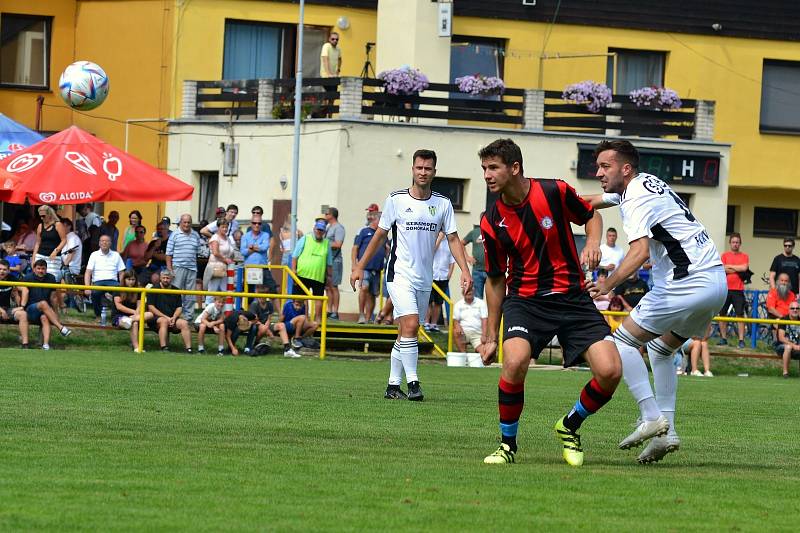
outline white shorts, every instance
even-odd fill
[[[400,317],[414,314],[418,315],[420,320],[424,320],[428,307],[431,290],[431,288],[423,291],[415,289],[402,280],[392,281],[387,283],[387,289],[392,301],[394,307],[393,316],[396,319]]]
[[[473,349],[477,350],[478,346],[482,344],[481,340],[481,336],[482,336],[481,332],[477,332],[472,330],[463,330],[467,342],[471,345]]]
[[[692,274],[665,287],[656,286],[644,296],[637,306],[630,312],[630,318],[642,328],[652,333],[661,335],[671,331],[683,338],[690,338],[694,336],[703,336],[709,323],[718,313],[727,296],[727,284],[724,269],[720,266]]]

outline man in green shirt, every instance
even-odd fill
[[[313,238],[305,235],[298,240],[293,252],[292,267],[300,280],[315,296],[324,296],[326,281],[331,281],[333,265],[333,257],[329,239],[324,238],[327,225],[324,220],[317,220],[312,231]],[[320,317],[322,300],[315,300],[316,318]],[[302,295],[304,290],[296,283],[293,288],[293,294]]]
[[[466,247],[467,244],[472,243],[472,255],[467,255],[467,260],[472,266],[472,273],[475,297],[482,299],[484,298],[484,287],[487,276],[485,265],[485,252],[479,224],[478,223],[462,240],[462,244]],[[479,221],[483,218],[484,212],[479,216]]]

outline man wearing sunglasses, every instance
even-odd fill
[[[783,363],[783,378],[789,378],[789,363],[792,358],[796,359],[800,359],[800,326],[791,324],[780,324],[778,327],[777,338],[777,342],[775,346],[775,350],[778,355],[782,357]],[[800,305],[795,301],[788,306],[789,314],[786,318],[793,321],[800,321]]]
[[[268,225],[264,223],[260,215],[252,215],[250,225],[250,230],[242,236],[240,247],[240,251],[244,257],[245,261],[245,266],[252,265],[268,265],[273,241],[271,231]],[[262,283],[269,294],[277,294],[278,290],[277,285],[268,269],[262,269]]]
[[[790,284],[792,292],[797,294],[800,289],[800,258],[793,254],[795,246],[795,241],[793,237],[788,237],[783,240],[783,252],[774,258],[770,268],[770,273],[769,280],[771,289],[775,289],[778,276],[782,273],[786,273],[789,277]]]

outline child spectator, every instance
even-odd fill
[[[242,332],[249,332],[252,327],[256,324],[256,317],[252,313],[245,311],[234,311],[223,320],[225,337],[229,349],[232,355],[236,356],[240,353],[236,345],[237,339]]]
[[[286,329],[287,335],[292,335],[291,346],[296,349],[303,347],[300,337],[307,337],[312,335],[319,328],[317,323],[308,319],[306,315],[306,307],[302,300],[290,300],[284,305],[280,319]]]
[[[112,318],[112,325],[123,329],[130,330],[131,345],[134,351],[139,351],[138,336],[140,313],[140,294],[137,292],[116,292],[113,297]],[[131,270],[125,270],[122,275],[122,286],[131,288],[139,286],[135,272]],[[145,312],[145,322],[152,320],[154,317],[151,312]]]
[[[18,255],[16,248],[16,243],[12,240],[4,242],[3,249],[5,253],[4,259],[9,263],[9,281],[18,281],[22,274],[23,265],[22,260]]]
[[[284,347],[284,357],[295,358],[301,357],[292,348],[286,330],[286,325],[282,322],[278,322],[274,324],[270,323],[274,309],[270,300],[265,297],[258,297],[251,304],[249,310],[256,318],[257,322],[252,326],[248,335],[245,353],[249,353],[254,350],[254,346],[263,336],[272,337],[277,333]],[[265,292],[265,287],[259,287],[259,292]]]
[[[610,301],[608,311],[623,312],[623,299],[619,296],[614,296]],[[623,316],[614,316],[606,315],[605,318],[611,328],[612,333],[621,325],[625,317]]]
[[[200,355],[205,353],[204,340],[205,334],[209,329],[218,335],[218,348],[217,355],[224,355],[225,344],[224,305],[224,299],[219,296],[215,296],[210,304],[207,305],[195,320],[195,327],[198,332],[198,344],[197,351]]]

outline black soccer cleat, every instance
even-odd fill
[[[405,392],[403,392],[399,385],[388,385],[384,397],[385,399],[396,400],[404,400],[409,399]]]
[[[408,401],[423,401],[424,397],[420,385],[419,381],[413,381],[408,383]]]

